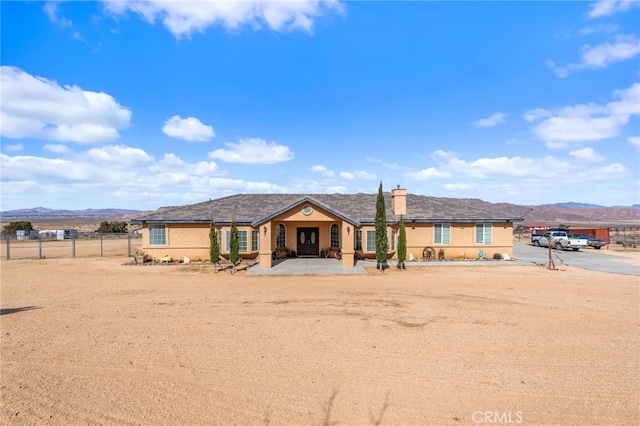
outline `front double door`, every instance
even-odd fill
[[[319,228],[297,228],[297,256],[319,256]]]

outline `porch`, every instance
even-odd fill
[[[348,275],[367,274],[363,264],[359,263],[352,267],[343,267],[340,260],[333,258],[303,258],[298,257],[294,258],[285,258],[272,261],[270,268],[253,267],[248,269],[246,275]]]

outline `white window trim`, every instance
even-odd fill
[[[363,248],[365,252],[370,253],[376,252],[375,247],[376,249],[375,238],[375,234],[376,236],[375,230],[367,230],[365,234],[366,238]],[[373,251],[369,250],[369,238],[370,232],[373,236],[372,240],[373,242]]]
[[[149,233],[148,238],[148,243],[150,247],[160,247],[167,246],[168,235],[167,234],[167,228],[166,224],[149,224],[148,229]],[[152,244],[151,239],[151,228],[154,227],[162,227],[164,230],[164,244]]]
[[[363,243],[362,231],[361,229],[357,229],[355,232],[354,237],[354,249],[359,251],[363,251],[363,246],[362,241]],[[358,236],[359,234],[360,244],[360,248],[358,248],[358,243],[357,245],[358,240]]]
[[[448,223],[435,223],[433,227],[433,241],[434,245],[450,245],[451,243],[451,225]],[[440,226],[441,232],[441,241],[439,242],[436,241],[436,227],[437,227]],[[445,226],[448,230],[448,240],[449,241],[445,242],[444,233]]]
[[[240,234],[243,233],[247,236],[247,231],[245,230],[238,230],[239,249],[238,252],[241,253],[249,253],[248,249],[249,247],[249,242],[245,237],[246,249],[242,250]],[[225,233],[225,249],[226,249],[225,253],[230,253],[230,230],[226,230]]]
[[[281,223],[276,226],[276,247],[286,247],[286,240],[287,232],[286,225],[285,225]],[[283,240],[283,245],[279,246],[278,243],[278,239],[280,226],[283,230],[284,228],[284,233],[283,237],[284,241]]]
[[[476,245],[489,245],[493,244],[493,227],[491,223],[477,223],[474,227],[474,240]],[[477,234],[478,226],[482,226],[482,242],[478,242]],[[485,241],[488,239],[486,238],[487,232],[487,226],[489,229],[489,242]]]
[[[252,230],[251,233],[251,252],[255,252],[259,251],[260,247],[260,237],[259,230]],[[256,241],[257,245],[254,250],[254,248],[253,241],[254,243],[254,235],[257,236]]]
[[[338,225],[334,223],[335,224],[331,224],[330,229],[330,245],[333,247],[340,247],[340,229]],[[338,245],[334,245],[333,242],[333,234],[335,228],[337,231],[337,237],[336,235]]]

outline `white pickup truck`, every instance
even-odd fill
[[[570,234],[569,231],[563,230],[550,230],[539,236],[532,236],[532,241],[533,245],[546,247],[550,246],[556,249],[561,250],[571,249],[577,251],[581,248],[586,248],[588,240],[583,238],[577,238],[574,234]]]

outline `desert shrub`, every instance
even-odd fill
[[[111,222],[107,221],[103,221],[95,232],[100,233],[127,233],[127,229],[128,227],[127,222],[121,221],[117,221]]]
[[[444,249],[441,248],[438,252],[438,259],[443,260],[445,259],[445,253]]]
[[[15,222],[11,222],[3,227],[3,233],[9,235],[15,234],[18,230],[29,231],[33,230],[31,222],[27,221],[19,221]]]

